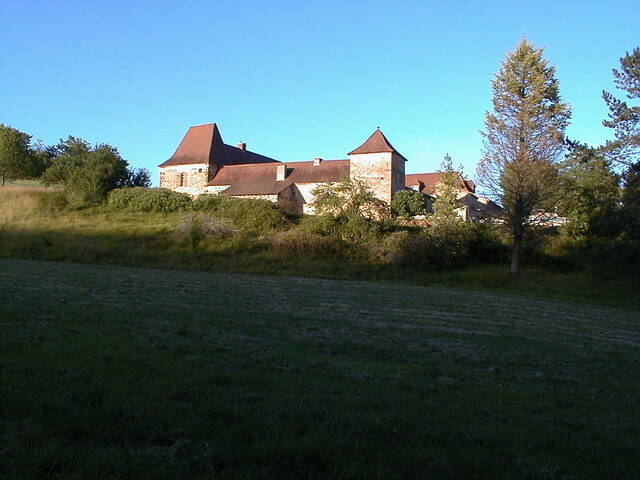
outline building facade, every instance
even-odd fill
[[[440,179],[440,172],[405,175],[406,159],[391,145],[380,129],[376,129],[364,143],[349,153],[347,159],[327,160],[317,157],[310,161],[284,162],[249,151],[245,143],[239,143],[234,147],[223,142],[216,123],[190,127],[174,154],[160,165],[160,186],[192,195],[199,195],[204,193],[228,195],[237,197],[266,199],[275,202],[291,213],[313,213],[313,189],[321,184],[335,182],[347,178],[364,182],[378,198],[390,204],[394,192],[410,188],[433,197],[436,193],[436,186]],[[475,195],[475,185],[458,174],[461,196]]]

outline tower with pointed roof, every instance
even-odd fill
[[[244,142],[240,143],[235,147],[224,144],[216,122],[190,127],[173,155],[159,166],[160,170],[160,186],[181,192],[196,195],[208,190],[208,184],[222,166],[240,164],[277,163],[274,159],[248,151]],[[211,192],[217,191],[214,186]]]
[[[405,164],[406,160],[390,143],[378,127],[363,144],[349,153],[350,167],[350,179],[359,180],[365,183],[378,198],[390,204],[392,196],[395,192],[405,189]]]

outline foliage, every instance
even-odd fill
[[[288,223],[287,217],[278,207],[278,206],[269,200],[236,198],[222,195],[200,195],[193,202],[193,210],[204,212],[214,216],[231,219],[236,225],[244,229],[258,233],[263,234],[285,227]]]
[[[433,215],[430,218],[430,223],[436,227],[442,229],[451,228],[462,221],[457,211],[459,204],[457,199],[460,188],[459,183],[459,174],[453,170],[451,157],[447,154],[444,159],[441,165],[442,176],[435,189],[435,197],[432,204]]]
[[[59,144],[45,151],[42,155],[54,155],[46,161],[49,165],[42,177],[44,184],[62,184],[69,204],[73,207],[80,208],[101,203],[106,199],[108,192],[121,187],[146,187],[150,185],[150,175],[146,169],[130,169],[128,163],[121,157],[116,148],[105,144],[93,146],[81,139],[69,136],[67,140],[61,140]]]
[[[612,237],[617,235],[622,227],[619,214],[620,189],[618,176],[612,172],[609,160],[595,149],[581,144],[573,144],[572,150],[561,166],[561,186],[563,194],[558,203],[558,213],[567,218],[567,224],[562,228],[563,233],[575,237],[583,236],[592,237]]]
[[[492,83],[493,89],[493,112],[486,113],[484,137],[484,156],[478,167],[478,177],[481,183],[502,206],[504,220],[510,231],[512,240],[511,274],[519,274],[520,256],[520,246],[529,226],[533,210],[550,208],[557,181],[555,164],[563,149],[564,132],[571,114],[570,107],[561,101],[555,70],[542,56],[542,49],[536,49],[524,38],[514,51],[508,54]]]
[[[151,177],[150,173],[148,169],[142,168],[137,169],[129,168],[127,174],[127,176],[123,183],[125,187],[142,187],[147,188],[151,187]]]
[[[221,239],[232,236],[238,232],[238,230],[229,219],[213,217],[208,215],[202,214],[192,213],[185,216],[178,228],[179,233],[187,235],[191,249],[195,250],[203,239],[210,237],[214,237]]]
[[[387,218],[389,215],[389,206],[383,201],[376,197],[366,184],[359,180],[345,178],[336,183],[327,183],[319,185],[311,191],[315,199],[312,205],[316,213],[321,215],[327,214],[348,219],[355,219],[356,217],[375,218]]]
[[[630,236],[640,240],[640,160],[629,166],[625,171],[622,176],[623,185],[621,198],[622,202],[621,209],[621,214],[624,224],[624,228]]]
[[[34,177],[35,164],[32,150],[30,144],[31,136],[16,129],[0,124],[0,186],[4,186],[6,181],[28,178]]]
[[[296,255],[326,256],[341,255],[344,251],[344,246],[333,238],[316,233],[310,233],[297,229],[274,233],[269,239],[269,245],[272,250],[280,253]]]
[[[392,198],[391,207],[392,213],[396,216],[402,217],[406,219],[410,219],[418,215],[422,215],[426,214],[427,208],[427,203],[426,196],[419,192],[414,190],[402,190],[395,193]]]
[[[489,261],[496,261],[504,256],[504,246],[495,235],[493,227],[489,224],[457,222],[449,224],[447,228],[443,228],[439,225],[418,231],[397,231],[383,236],[380,241],[372,250],[373,256],[384,262],[419,269],[425,271],[459,268],[466,262]]]
[[[105,144],[93,147],[86,141],[70,136],[67,140],[61,141],[57,147],[57,155],[51,160],[51,164],[43,174],[43,181],[47,184],[63,184],[65,193],[71,207],[80,208],[101,203],[105,200],[109,191],[126,185],[129,178],[128,164],[119,154],[116,148]]]
[[[614,129],[615,139],[606,143],[604,150],[610,158],[623,164],[629,166],[634,162],[640,161],[640,105],[629,105],[627,101],[618,99],[608,92],[603,91],[603,98],[609,109],[608,119],[603,122],[604,126]],[[620,58],[620,70],[613,69],[614,82],[617,88],[625,92],[628,100],[636,101],[640,100],[640,47],[636,47],[630,55],[627,51],[625,56]]]
[[[107,201],[107,205],[114,210],[122,210],[136,212],[174,212],[188,210],[191,206],[191,201],[190,196],[163,188],[126,187],[113,190],[108,194]]]

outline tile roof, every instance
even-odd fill
[[[435,188],[442,178],[443,172],[434,172],[430,173],[405,174],[405,186],[410,188],[418,184],[418,190],[422,193],[429,195],[433,195],[435,192]],[[469,180],[464,180],[458,172],[454,172],[461,189],[471,192],[475,191],[475,184]],[[469,183],[473,184],[473,190],[469,184]]]
[[[287,174],[284,180],[276,181],[277,166],[283,163],[249,164],[241,165],[225,165],[220,167],[213,179],[207,184],[210,186],[218,186],[231,185],[221,193],[229,195],[260,195],[277,194],[293,183],[301,184],[308,183],[322,183],[339,181],[341,178],[349,175],[350,165],[349,160],[324,160],[316,167],[313,161],[297,162],[290,162],[286,163]]]
[[[374,153],[391,152],[395,153],[406,160],[390,143],[379,128],[374,131],[364,143],[349,153],[349,155],[356,154],[363,154]]]
[[[268,163],[278,162],[277,160],[229,145],[224,144],[216,123],[190,127],[174,154],[166,161],[159,165],[159,167],[207,163],[206,164],[226,165]]]

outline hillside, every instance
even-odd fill
[[[0,259],[0,315],[2,331],[3,412],[1,421],[0,476],[11,478],[446,478],[523,478],[540,479],[633,478],[640,469],[638,418],[640,355],[639,315],[637,311],[451,288],[299,278],[176,271]]]

